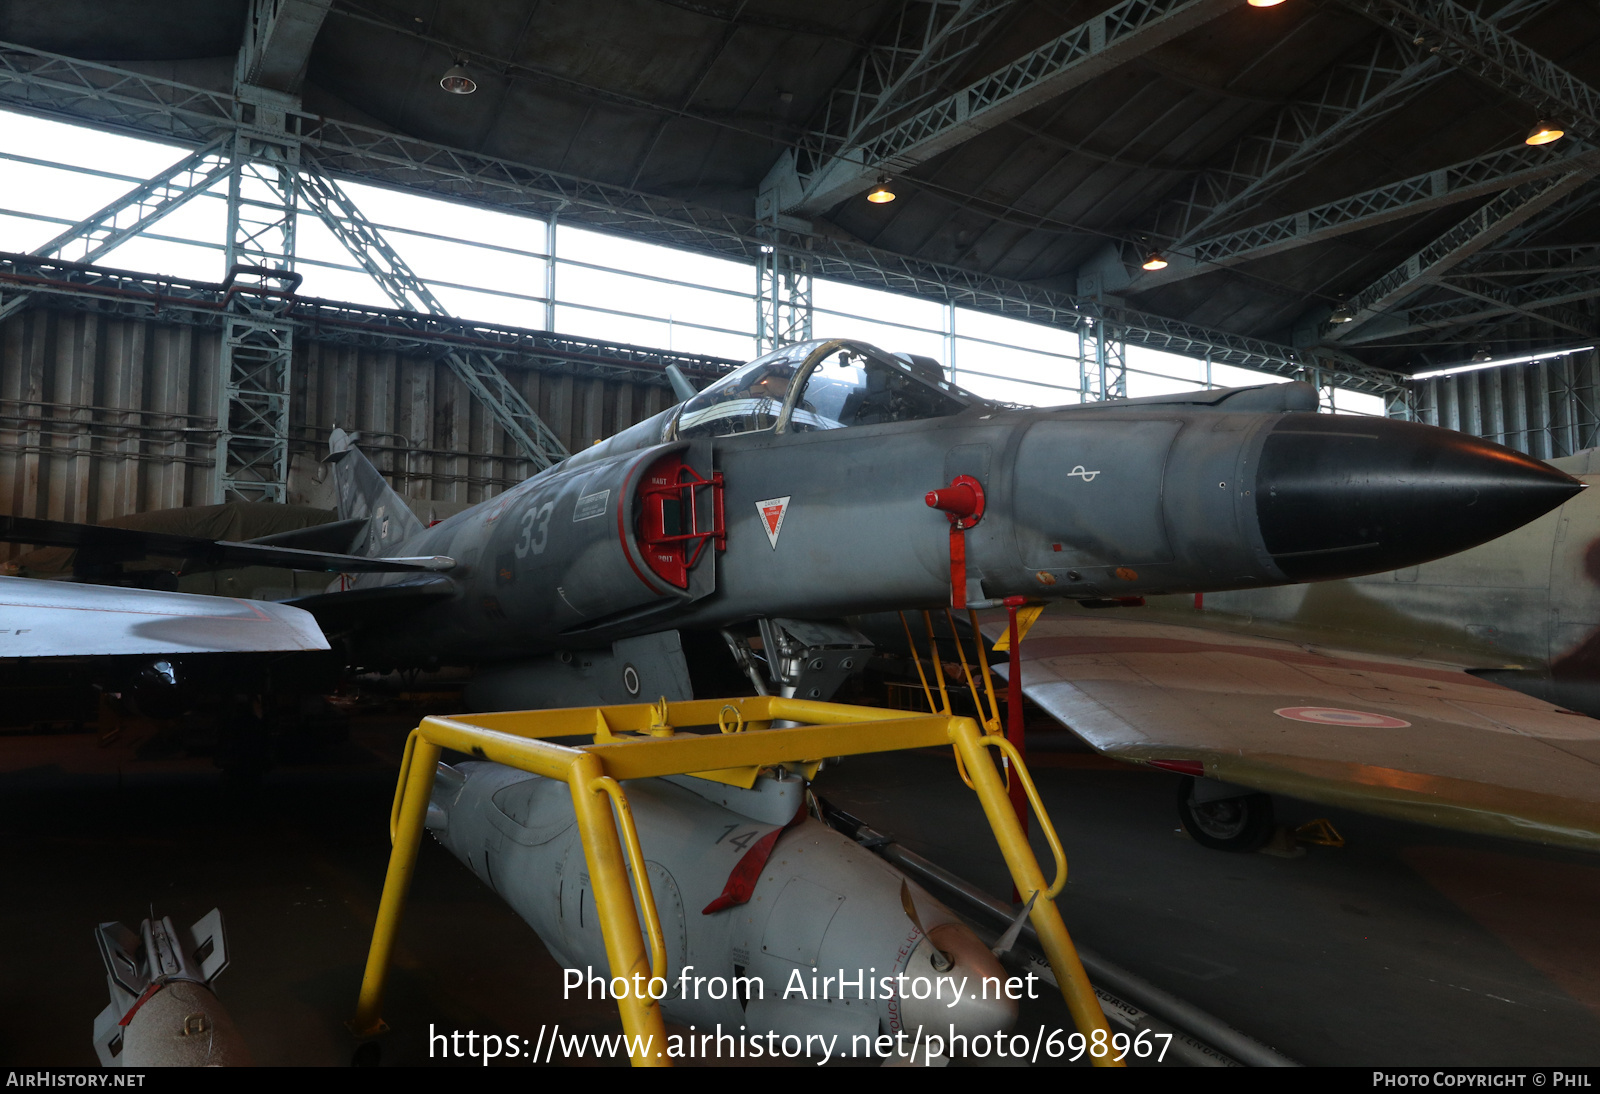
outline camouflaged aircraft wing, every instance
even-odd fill
[[[1168,624],[1112,619],[1070,608],[1066,614],[1046,613],[1021,642],[1022,689],[1038,705],[1105,755],[1140,763],[1161,762],[1245,787],[1435,826],[1600,851],[1600,722],[1440,664]],[[991,639],[1003,633],[1004,624],[984,626]]]

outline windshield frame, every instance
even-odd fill
[[[896,369],[905,376],[926,387],[931,387],[961,404],[965,410],[982,403],[977,397],[946,381],[933,384],[896,356],[871,344],[851,339],[834,339],[819,344],[817,349],[807,356],[798,369],[782,409],[772,430],[777,434],[788,433],[792,417],[813,375],[836,353],[843,350],[859,353]],[[840,428],[859,428],[840,424]]]
[[[716,439],[763,434],[782,435],[790,433],[791,419],[813,375],[831,357],[842,350],[857,353],[894,368],[920,385],[931,388],[952,399],[967,410],[975,406],[990,407],[990,402],[946,380],[933,383],[895,355],[870,344],[852,339],[831,339],[815,341],[796,367],[773,424],[762,428],[720,435]],[[664,432],[663,440],[684,439],[681,424],[682,415],[690,400],[685,400],[671,419],[669,429]],[[735,372],[774,354],[768,352],[742,365]],[[807,344],[797,343],[792,346],[778,348],[796,350]]]

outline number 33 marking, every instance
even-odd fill
[[[518,559],[523,558],[530,553],[537,555],[542,554],[547,545],[548,525],[554,507],[553,502],[538,506],[530,505],[523,515],[521,522],[521,536],[513,551]],[[533,533],[537,524],[537,536]]]

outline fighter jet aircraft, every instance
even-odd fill
[[[681,402],[480,505],[426,529],[342,430],[331,444],[341,521],[246,544],[0,517],[0,539],[96,548],[102,557],[156,554],[212,565],[269,564],[341,574],[331,591],[290,602],[312,614],[344,663],[365,669],[474,665],[473,706],[506,709],[691,697],[685,634],[727,644],[757,689],[826,700],[871,651],[844,617],[883,610],[996,604],[1011,596],[1117,605],[1142,596],[1264,587],[1411,567],[1492,539],[1556,507],[1583,487],[1569,475],[1489,442],[1413,423],[1318,414],[1312,388],[1293,384],[1053,408],[1006,408],[949,384],[937,363],[846,341],[813,341],[785,347],[743,366]]]

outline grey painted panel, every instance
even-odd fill
[[[1030,499],[1017,516],[1017,540],[1025,565],[1032,567],[1084,566],[1161,563],[1173,560],[1163,516],[1162,489],[1167,455],[1182,423],[1175,421],[1126,421],[1082,422],[1043,421],[1033,425],[1024,436],[1016,463],[1015,497]],[[1102,504],[1107,494],[1119,500],[1113,507]],[[1139,544],[1139,551],[1128,551],[1129,543]],[[1087,464],[1073,458],[1077,452]]]

